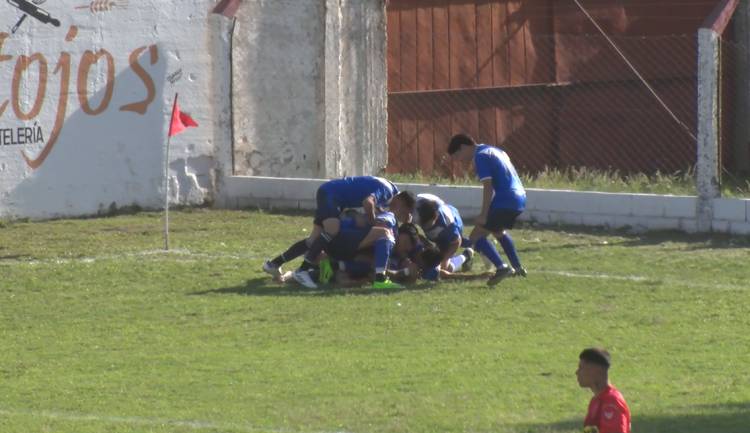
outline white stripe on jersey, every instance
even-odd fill
[[[394,184],[386,179],[380,177],[372,176],[376,179],[384,186],[390,191],[393,193],[397,188]]]
[[[437,196],[432,194],[424,193],[420,194],[418,194],[416,199],[417,203],[421,200],[425,200],[435,202],[440,206],[445,205],[444,201]]]

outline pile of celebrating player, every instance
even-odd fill
[[[371,280],[374,289],[402,288],[402,284],[420,279],[435,280],[470,270],[475,254],[479,254],[496,269],[487,282],[491,286],[510,276],[526,276],[527,272],[521,263],[509,231],[525,208],[526,194],[518,175],[507,154],[499,148],[477,143],[468,135],[458,134],[449,142],[448,153],[456,161],[467,163],[473,160],[476,174],[483,186],[483,198],[477,224],[468,236],[463,235],[463,219],[455,207],[432,194],[415,195],[408,191],[401,191],[391,182],[383,178],[370,176],[350,177],[328,181],[319,186],[316,196],[317,208],[315,213],[313,230],[308,238],[299,240],[278,256],[264,263],[263,270],[279,281],[293,280],[313,290],[321,283],[358,284]],[[283,273],[281,265],[304,255],[302,263],[296,271]],[[497,238],[511,265],[506,265],[492,241],[488,239],[491,234]]]

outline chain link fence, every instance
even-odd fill
[[[585,173],[596,173],[615,184],[628,177],[679,179],[691,186],[697,160],[699,62],[697,31],[704,19],[721,2],[694,2],[690,15],[680,16],[680,9],[660,15],[641,4],[638,17],[619,2],[604,2],[588,16],[569,1],[557,2],[557,9],[544,9],[539,5],[513,11],[509,2],[480,2],[442,7],[390,7],[388,14],[389,37],[388,172],[416,174],[432,178],[461,177],[467,174],[444,157],[448,141],[455,132],[467,132],[481,142],[500,146],[508,152],[520,172],[529,179],[550,172],[561,173],[574,182]],[[739,180],[748,168],[747,101],[748,97],[747,46],[737,35],[735,18],[721,35],[719,130],[722,172]]]

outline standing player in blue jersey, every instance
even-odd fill
[[[411,216],[410,212],[414,205],[414,195],[408,192],[399,192],[396,186],[386,179],[370,176],[358,176],[328,181],[320,186],[316,194],[317,207],[314,219],[314,226],[309,238],[297,242],[281,255],[265,263],[263,267],[263,271],[277,277],[281,274],[281,265],[304,254],[305,258],[301,266],[293,275],[296,281],[308,288],[317,288],[317,284],[313,281],[309,271],[315,268],[315,262],[322,251],[340,232],[340,221],[339,216],[344,209],[362,207],[370,225],[375,225],[377,210],[389,207],[399,219],[408,220]],[[378,273],[375,278],[377,287],[387,288],[389,281],[384,273]]]
[[[453,159],[465,163],[474,161],[476,173],[483,185],[483,199],[481,211],[475,227],[470,236],[470,240],[476,250],[485,255],[496,266],[496,272],[488,281],[488,285],[495,285],[505,278],[514,274],[525,277],[527,273],[521,264],[513,241],[508,231],[525,208],[526,200],[526,192],[516,171],[507,154],[499,148],[483,144],[477,145],[473,138],[465,134],[457,134],[450,140],[448,152]],[[487,246],[492,244],[486,239],[489,234],[495,235],[509,259],[512,267],[505,265],[496,250]]]

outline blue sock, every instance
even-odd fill
[[[484,236],[475,242],[475,250],[479,252],[489,259],[497,269],[504,267],[503,261],[493,244]]]
[[[512,238],[508,232],[504,232],[502,237],[499,240],[501,245],[513,268],[517,269],[521,268],[521,264]]]
[[[376,241],[374,246],[375,254],[375,273],[378,274],[385,274],[385,273],[391,252],[394,246],[394,242],[387,238],[381,238]]]

